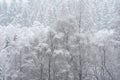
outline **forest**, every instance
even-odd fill
[[[120,80],[120,0],[0,0],[0,80]]]

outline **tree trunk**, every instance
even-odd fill
[[[43,80],[42,75],[43,77],[43,66],[41,62],[41,68],[40,72],[41,70],[40,80]]]
[[[51,57],[49,57],[48,69],[48,80],[51,80],[51,74],[50,76],[51,70]]]
[[[105,80],[105,72],[108,73],[108,74],[111,79],[111,80],[115,80],[114,79],[112,75],[109,71],[106,66],[106,51],[104,47],[102,49],[103,52],[102,57],[102,68],[101,66],[102,70],[102,74],[101,72],[102,76],[101,75],[102,79],[103,80]]]
[[[20,80],[22,80],[22,52],[20,50]]]
[[[82,80],[82,62],[81,55],[79,55],[79,59],[80,63],[79,61],[80,66],[79,75],[79,80]]]

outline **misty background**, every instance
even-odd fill
[[[0,0],[0,80],[119,80],[120,78],[120,0]]]

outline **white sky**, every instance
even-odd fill
[[[10,4],[12,0],[6,0],[7,3]],[[22,1],[27,2],[29,0],[24,0]],[[3,2],[5,0],[0,0],[0,2]],[[15,1],[20,1],[18,0],[17,0]]]
[[[11,2],[11,0],[6,0],[6,1],[9,5]],[[3,0],[0,0],[0,2],[3,2]]]

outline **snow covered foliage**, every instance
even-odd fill
[[[120,36],[119,38],[120,32],[120,8],[120,0],[0,0],[0,80],[120,80],[120,70],[119,72],[120,65],[120,55],[119,57],[120,49]]]

